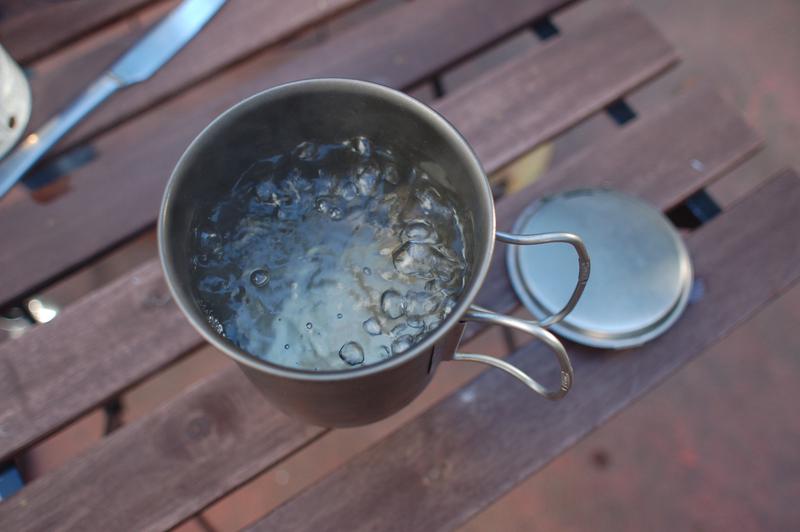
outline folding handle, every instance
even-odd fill
[[[561,321],[574,308],[582,294],[588,281],[590,273],[590,259],[583,241],[575,234],[563,232],[555,233],[529,234],[515,234],[496,231],[496,239],[505,243],[517,245],[536,245],[554,243],[565,243],[571,245],[577,253],[579,270],[576,285],[568,301],[562,309],[535,322],[542,327],[548,327]]]
[[[550,400],[561,399],[570,390],[573,380],[573,369],[566,350],[559,340],[551,333],[538,324],[533,322],[492,312],[484,308],[472,305],[463,316],[464,321],[473,321],[509,327],[525,332],[544,342],[555,354],[560,366],[560,387],[556,389],[549,389],[538,382],[517,367],[501,359],[486,355],[457,353],[453,354],[453,360],[471,361],[487,364],[505,371],[524,383],[529,388]]]

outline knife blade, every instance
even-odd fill
[[[4,196],[25,173],[60,139],[85,116],[118,89],[143,81],[150,77],[192,39],[226,2],[226,0],[185,0],[172,11],[111,66],[106,72],[86,89],[66,108],[50,119],[37,131],[27,136],[0,164],[0,197]]]
[[[117,78],[126,85],[140,82],[150,77],[165,63],[170,59],[187,43],[192,39],[225,2],[225,0],[185,0],[121,57],[109,70]]]

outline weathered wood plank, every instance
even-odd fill
[[[474,147],[485,169],[490,173],[530,150],[532,133],[538,143],[548,140],[619,97],[619,88],[623,86],[629,91],[661,72],[677,60],[668,43],[658,36],[658,31],[637,12],[631,9],[612,9],[575,30],[576,39],[563,38],[557,54],[539,54],[537,49],[524,54],[460,90],[456,91],[436,108],[452,122]],[[522,102],[529,108],[524,117],[517,116]],[[529,60],[533,57],[539,57],[534,66]]]
[[[325,75],[360,77],[373,76],[402,87],[423,77],[419,72],[430,72],[454,61],[525,25],[527,21],[559,8],[573,0],[509,0],[499,10],[480,0],[432,0],[422,10],[415,4],[401,4],[329,40],[326,44],[300,54],[286,47],[266,51],[257,61],[258,67],[248,71],[248,90],[237,90],[239,99],[282,81]],[[101,106],[56,146],[55,151],[62,151],[146,109],[155,103],[205,77],[237,58],[243,57],[287,34],[282,32],[269,33],[270,27],[299,19],[305,11],[317,9],[330,12],[358,0],[336,0],[322,4],[313,0],[301,0],[297,2],[232,0],[186,48],[148,82],[115,95],[113,105]],[[106,31],[108,35],[76,50],[68,49],[49,58],[35,69],[32,84],[34,94],[43,104],[34,109],[33,124],[41,122],[70,100],[141,34],[164,9],[161,4],[142,14],[138,23]],[[440,32],[441,20],[449,20],[448,32]],[[276,64],[282,64],[278,72],[272,72]]]
[[[711,171],[717,176],[732,168],[760,147],[761,139],[745,122],[738,112],[708,88],[685,94],[676,104],[666,106],[646,119],[630,124],[617,135],[599,139],[583,152],[577,154],[545,175],[536,183],[512,195],[502,198],[497,204],[497,225],[499,229],[511,230],[514,222],[524,208],[537,199],[557,191],[589,186],[607,186],[617,180],[625,181],[628,192],[645,198],[662,208],[677,204],[685,197],[690,184],[696,182],[698,175]],[[502,311],[508,311],[519,304],[506,274],[505,245],[497,245],[490,272],[478,297],[479,304]],[[659,124],[656,130],[652,128],[653,123]],[[694,134],[702,129],[702,136]],[[735,144],[739,150],[730,150]]]
[[[202,383],[195,387],[190,395],[178,397],[157,414],[159,423],[132,425],[115,434],[113,439],[91,450],[80,460],[68,464],[54,474],[33,483],[23,490],[24,504],[9,501],[9,506],[0,505],[0,523],[27,523],[31,529],[42,529],[57,521],[60,511],[71,524],[93,523],[94,513],[128,515],[130,508],[156,508],[155,516],[164,527],[168,523],[159,501],[168,500],[175,508],[169,515],[172,523],[177,522],[207,505],[233,487],[258,473],[271,462],[255,458],[266,449],[263,443],[275,429],[262,421],[263,410],[272,410],[251,387],[246,386],[233,367],[222,376]],[[236,394],[249,394],[259,398],[241,402],[242,406],[225,412],[225,416],[233,418],[255,432],[225,447],[225,452],[204,454],[196,460],[187,460],[177,467],[172,454],[144,442],[166,441],[170,438],[172,427],[182,427],[186,422],[186,411],[207,411],[219,397],[224,397],[234,389]],[[663,149],[668,152],[679,144],[677,136],[689,135],[698,143],[697,155],[711,160],[710,154],[721,151],[715,141],[706,141],[712,137],[703,122],[688,131],[673,131],[674,138],[665,138]],[[710,165],[690,180],[681,180],[675,175],[665,174],[663,179],[681,181],[684,187],[681,195],[687,195],[715,176],[717,169]],[[635,177],[622,172],[610,172],[606,185],[627,190],[636,189]],[[750,150],[752,133],[744,132],[742,139],[725,138],[730,157]],[[625,165],[625,143],[601,147],[622,169]],[[638,130],[640,135],[660,135],[662,116],[657,120],[642,119],[650,127]],[[71,521],[76,503],[91,499],[95,504],[84,509],[78,521]],[[187,483],[181,483],[179,491],[174,477],[205,480],[193,490]],[[91,494],[87,491],[76,492],[74,500],[68,486],[91,486]],[[645,198],[663,201],[665,197],[652,190],[643,192]],[[138,488],[145,481],[160,488],[153,493]],[[130,330],[140,335],[148,333],[145,329],[131,322]],[[147,464],[148,477],[143,478],[136,475],[143,462]],[[109,456],[125,455],[125,460],[116,465]],[[681,112],[679,107],[691,104],[685,100],[670,109],[675,113]],[[103,355],[108,359],[120,356],[109,349]],[[140,350],[139,358],[146,356],[146,350]],[[106,445],[113,445],[113,451],[106,451]],[[195,406],[199,401],[205,406],[201,409]],[[505,379],[502,385],[513,389]],[[170,334],[166,327],[159,334]],[[18,356],[33,356],[28,351]],[[164,479],[158,476],[157,471],[163,471]],[[733,112],[722,107],[719,112]],[[100,523],[105,517],[97,515]],[[0,352],[0,359],[8,353]],[[584,177],[590,181],[591,173]]]
[[[498,371],[487,371],[476,380],[255,524],[250,530],[451,530],[472,516],[712,345],[800,278],[800,246],[796,246],[800,225],[800,177],[787,171],[688,238],[698,277],[705,281],[705,296],[688,307],[686,314],[666,335],[644,347],[607,355],[599,351],[573,346],[571,351],[576,375],[575,387],[568,397],[557,403],[546,402]],[[550,355],[532,343],[508,357],[526,371],[558,375]]]
[[[35,481],[14,497],[0,504],[0,530],[39,530],[51,532],[57,530],[166,530],[201,509],[204,504],[219,497],[252,477],[252,470],[262,470],[312,441],[323,433],[324,429],[307,426],[284,416],[268,405],[238,368],[232,367],[185,392],[179,401],[173,401],[139,422],[121,428],[94,450],[70,463],[48,479]]]
[[[290,2],[279,0],[229,0],[201,31],[174,57],[146,82],[125,89],[84,119],[53,151],[59,151],[141,112],[154,104],[220,71],[232,63],[278,42],[307,27],[324,20],[364,0],[297,0]],[[162,3],[106,29],[103,34],[53,54],[32,66],[31,87],[37,104],[31,118],[31,128],[36,127],[66,105],[173,7],[172,3]]]
[[[101,156],[74,173],[73,190],[56,201],[43,206],[26,199],[0,208],[0,225],[13,222],[17,229],[13,235],[0,233],[0,266],[5,270],[6,282],[0,285],[0,301],[7,300],[48,280],[153,223],[165,182],[172,166],[192,137],[217,114],[243,97],[275,83],[317,75],[336,75],[378,80],[396,86],[404,86],[466,52],[465,43],[475,47],[490,39],[488,34],[479,32],[472,26],[483,23],[481,10],[471,14],[478,20],[465,19],[461,9],[454,9],[463,20],[461,26],[453,26],[450,32],[439,32],[438,22],[420,27],[440,36],[446,33],[449,37],[432,48],[437,51],[414,56],[413,66],[407,59],[399,66],[391,59],[398,54],[409,54],[418,43],[434,44],[433,36],[416,31],[402,40],[402,34],[390,35],[384,49],[377,46],[362,33],[375,27],[373,22],[366,22],[367,28],[349,32],[318,50],[310,57],[306,54],[280,67],[262,68],[257,58],[231,70],[196,90],[190,90],[155,111],[122,126],[99,138],[93,146]],[[585,48],[603,47],[603,39],[617,31],[629,37],[626,48],[642,48],[643,57],[651,61],[632,61],[628,70],[617,69],[620,79],[606,75],[601,64],[594,65],[593,71],[613,89],[602,91],[600,99],[582,93],[589,101],[580,103],[584,112],[602,105],[610,92],[625,91],[655,74],[654,64],[665,68],[675,60],[674,53],[659,34],[640,17],[631,15],[632,28],[619,29],[605,24],[605,32],[592,33],[590,24],[558,40],[538,53],[545,54],[552,48],[564,60],[572,60],[576,45],[568,45],[577,40]],[[555,86],[537,83],[541,97]],[[531,4],[555,5],[555,0],[542,0]],[[450,57],[442,52],[444,45],[451,46]],[[571,112],[564,115],[571,124],[576,115]],[[614,11],[602,15],[611,18],[621,13]],[[514,101],[530,94],[516,93]],[[364,48],[364,42],[372,42],[371,47]],[[46,249],[49,260],[42,260]],[[643,36],[643,27],[651,30]],[[484,39],[475,41],[476,33]],[[164,127],[178,123],[181,127]]]
[[[0,396],[0,415],[10,429],[0,433],[0,457],[9,454],[62,425],[106,399],[109,395],[144,377],[198,344],[199,340],[182,322],[176,307],[171,302],[157,312],[131,301],[139,301],[143,294],[165,292],[154,260],[138,272],[75,305],[45,329],[33,331],[15,343],[0,347],[0,358],[4,358],[18,384]],[[585,113],[601,108],[605,101],[623,93],[654,72],[654,65],[666,66],[673,56],[667,47],[654,55],[650,50],[663,41],[654,33],[647,39],[642,32],[643,18],[628,15],[625,20],[631,42],[614,41],[615,46],[641,42],[642,59],[631,58],[629,67],[606,68],[598,59],[614,51],[603,47],[608,37],[621,31],[612,25],[599,24],[605,31],[578,33],[573,40],[568,36],[551,47],[526,55],[523,61],[516,61],[513,73],[503,66],[488,78],[508,78],[511,82],[497,86],[479,81],[475,89],[470,88],[443,101],[439,109],[461,126],[479,153],[500,165],[508,161],[492,153],[501,147],[479,127],[482,123],[494,129],[491,120],[499,111],[494,98],[506,105],[504,123],[510,131],[520,131],[523,124],[530,126],[529,133],[509,140],[517,148],[532,147],[560,128],[565,129],[578,119],[572,108],[581,109]],[[586,81],[588,90],[576,94],[573,100],[560,100],[543,111],[531,101],[549,101],[549,94],[561,90],[561,78],[555,77],[552,84],[528,82],[542,67],[562,62],[581,63],[592,81]],[[753,134],[742,125],[728,138],[702,134],[706,129],[700,128],[690,138],[696,142],[698,153],[709,155],[720,149],[734,159],[749,149]],[[730,109],[719,108],[719,117],[710,119],[711,126],[718,120],[733,124],[738,120]],[[720,169],[709,158],[708,171],[698,175],[697,179],[711,179]],[[80,368],[80,373],[62,372],[62,366]],[[52,364],[53,346],[59,346],[57,362]],[[660,156],[683,155],[666,149]],[[517,87],[529,85],[537,90],[521,90]],[[107,220],[115,217],[114,213],[104,211]],[[48,408],[49,403],[59,403],[59,408]],[[508,133],[497,131],[499,137],[505,138]],[[71,332],[79,326],[80,336]],[[507,156],[515,152],[504,148]],[[614,149],[623,150],[623,142]],[[108,372],[114,363],[120,366]],[[97,352],[102,345],[102,358]]]
[[[5,456],[22,446],[45,436],[106,400],[121,389],[134,384],[200,343],[199,336],[180,313],[171,299],[157,261],[152,261],[122,279],[92,293],[61,314],[54,322],[38,328],[22,338],[5,342],[0,349],[0,442],[1,455]]]
[[[3,45],[18,62],[25,63],[114,19],[122,16],[155,0],[66,0],[54,1],[4,0],[0,5],[0,39]]]

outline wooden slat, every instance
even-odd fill
[[[90,114],[53,150],[58,151],[141,112],[161,100],[218,72],[230,64],[279,41],[311,25],[316,24],[364,0],[296,0],[289,2],[282,0],[229,0],[197,35],[150,79],[116,94],[113,99]],[[32,69],[31,87],[36,104],[31,119],[31,128],[36,127],[66,105],[173,7],[174,2],[159,4],[106,30],[102,35],[52,55]]]
[[[741,203],[691,236],[689,242],[698,277],[706,281],[704,298],[690,305],[682,319],[663,337],[643,347],[605,356],[597,351],[573,346],[571,351],[576,377],[571,395],[557,403],[546,402],[498,371],[487,371],[470,384],[255,524],[250,530],[451,530],[471,517],[723,337],[800,278],[800,246],[796,245],[800,228],[800,179],[795,172],[785,172]],[[555,378],[558,370],[538,344],[530,344],[508,358],[523,369]]]
[[[569,0],[512,0],[499,10],[482,0],[437,0],[424,3],[403,4],[380,17],[370,20],[321,46],[277,67],[271,63],[269,54],[255,57],[198,87],[191,89],[139,119],[133,120],[99,138],[93,145],[100,157],[72,175],[72,191],[56,201],[43,206],[28,200],[19,201],[0,209],[0,225],[14,224],[15,234],[0,233],[0,269],[4,270],[5,281],[0,287],[0,302],[8,300],[98,253],[131,234],[153,223],[165,182],[175,162],[192,138],[219,113],[242,98],[281,82],[315,76],[340,76],[377,80],[396,87],[406,86],[497,38],[499,33],[512,31],[527,21],[522,15],[534,18],[564,4]],[[448,32],[441,31],[442,21],[448,21]]]
[[[0,6],[0,39],[3,45],[18,62],[25,63],[56,48],[66,42],[76,39],[82,34],[155,0],[60,0],[56,1],[34,0],[4,0]]]
[[[107,439],[102,446],[62,468],[46,482],[36,481],[16,496],[0,505],[0,530],[52,531],[61,530],[101,531],[122,530],[166,530],[199,510],[207,501],[215,499],[252,477],[252,469],[264,469],[312,441],[324,432],[321,428],[306,426],[279,413],[265,403],[263,398],[239,370],[232,367],[185,393],[179,401],[173,401],[139,422],[123,427]],[[209,394],[209,388],[218,392]]]
[[[204,507],[239,483],[259,473],[273,458],[262,460],[257,458],[266,448],[263,443],[275,429],[261,421],[264,411],[272,408],[260,399],[241,403],[244,407],[225,411],[224,417],[229,417],[253,430],[252,436],[239,439],[219,453],[198,443],[206,451],[186,451],[196,458],[175,466],[173,454],[160,449],[153,450],[151,442],[169,441],[172,427],[183,427],[187,410],[210,417],[209,425],[215,426],[224,421],[217,421],[212,407],[217,398],[224,397],[234,389],[238,393],[259,397],[257,391],[245,385],[236,368],[229,368],[221,376],[197,385],[190,395],[179,396],[158,413],[158,423],[133,425],[123,428],[108,441],[89,451],[82,460],[70,463],[48,477],[32,482],[22,493],[24,503],[9,501],[8,506],[0,505],[0,523],[27,523],[31,529],[43,529],[63,513],[64,518],[71,518],[73,508],[82,501],[93,500],[93,506],[84,509],[80,524],[92,523],[95,518],[102,520],[105,514],[128,514],[130,508],[161,507],[158,500],[167,499],[177,509],[169,515],[175,522]],[[723,152],[704,121],[687,131],[673,131],[675,138],[660,137],[667,141],[662,148],[668,155],[678,143],[678,136],[689,135],[698,145],[697,155],[711,160],[710,154]],[[691,180],[680,180],[678,175],[664,175],[665,179],[683,182],[682,196],[688,194],[715,176],[717,168],[708,166]],[[740,139],[724,138],[730,158],[750,150],[752,134],[748,132]],[[608,186],[629,190],[636,187],[635,180],[623,172],[614,172],[609,164]],[[602,147],[621,170],[626,165],[627,143]],[[205,481],[194,489],[176,490],[173,477],[194,479],[202,477]],[[660,121],[643,119],[650,127],[638,130],[640,135],[660,136]],[[114,455],[126,455],[126,460],[117,464],[109,458]],[[68,486],[92,486],[83,491],[72,493]],[[142,463],[147,463],[147,477],[137,475]],[[670,108],[672,113],[679,113],[688,100]],[[156,491],[140,490],[142,485],[160,486]],[[657,192],[651,191],[645,198],[664,199]],[[163,526],[167,521],[159,511],[154,515]],[[718,112],[731,113],[730,109],[722,107]],[[136,478],[136,483],[128,483],[127,478]],[[316,437],[319,433],[311,432],[308,437]],[[113,445],[113,451],[106,450],[107,445]],[[586,181],[592,180],[590,174],[585,176]],[[141,335],[147,331],[137,328]]]
[[[28,444],[103,401],[110,395],[151,373],[196,345],[200,340],[182,322],[177,308],[171,303],[162,308],[154,309],[141,305],[142,294],[166,292],[157,265],[153,260],[137,272],[75,305],[42,331],[33,331],[15,343],[0,347],[0,355],[12,369],[18,363],[16,392],[0,395],[0,414],[11,429],[0,434],[0,455],[6,455]],[[563,130],[579,118],[572,109],[580,109],[586,114],[601,107],[668,64],[674,56],[657,34],[643,31],[648,26],[641,17],[626,11],[622,13],[627,31],[621,31],[601,18],[597,24],[603,31],[580,31],[545,49],[526,55],[510,73],[506,67],[488,75],[489,79],[508,79],[509,83],[497,84],[478,82],[477,86],[443,100],[439,108],[463,128],[468,138],[475,137],[474,147],[497,165],[508,161],[492,154],[499,146],[479,128],[482,123],[492,127],[491,119],[501,111],[505,114],[504,125],[511,131],[520,131],[526,124],[530,133],[508,140],[518,149],[530,148],[559,129]],[[572,100],[560,100],[543,111],[531,101],[551,101],[549,94],[560,91],[562,79],[556,75],[550,83],[530,83],[531,78],[545,66],[572,62],[583,66],[588,90],[575,94]],[[603,46],[610,36],[628,35],[629,41],[613,40],[615,47],[640,43],[641,57],[629,57],[629,65],[607,68],[599,59],[613,51]],[[717,137],[697,138],[698,150],[728,149],[737,153],[749,147],[752,136],[746,128],[733,129],[741,137],[726,144],[717,144]],[[729,109],[721,109],[718,120],[736,121]],[[59,346],[58,363],[52,364],[53,352],[48,346]],[[62,366],[81,368],[80,373],[62,372]],[[717,168],[712,162],[704,176],[714,176]],[[118,361],[120,366],[113,371],[107,371]],[[82,334],[76,335],[72,332],[77,325]],[[48,408],[50,403],[58,403],[60,408]],[[504,138],[508,134],[498,130],[497,135]],[[102,357],[98,356],[98,346],[102,346]],[[615,17],[621,13],[609,13],[607,17]],[[503,102],[503,110],[493,101]],[[59,374],[57,379],[50,378],[51,373]],[[506,156],[515,151],[505,149]]]
[[[91,294],[60,315],[50,324],[40,327],[21,338],[3,343],[0,349],[0,447],[4,456],[24,445],[44,436],[106,400],[123,387],[133,385],[199,343],[200,338],[172,301],[157,261],[152,261],[124,278]]]
[[[537,143],[547,140],[619,97],[619,87],[624,86],[630,91],[660,72],[677,60],[668,43],[658,36],[657,30],[637,12],[631,9],[611,9],[571,32],[579,38],[564,39],[557,54],[537,54],[536,50],[523,55],[461,90],[456,91],[436,108],[450,120],[471,143],[487,172],[491,173],[531,149],[530,135],[535,135]],[[540,57],[534,67],[526,68],[532,57]],[[522,104],[530,110],[522,117],[518,116]]]
[[[497,207],[497,225],[499,229],[511,230],[515,220],[527,205],[555,191],[590,186],[606,186],[618,179],[625,180],[630,193],[645,198],[664,209],[681,201],[698,176],[711,170],[717,176],[733,167],[760,147],[761,139],[745,122],[737,111],[707,88],[682,96],[678,105],[666,107],[646,120],[629,124],[619,135],[596,140],[585,152],[577,154],[545,175],[536,183],[512,195],[502,198]],[[505,312],[519,304],[507,277],[505,245],[498,245],[493,257],[491,269],[477,300],[479,304]],[[694,134],[701,126],[705,139]],[[651,123],[659,124],[654,132]],[[730,146],[738,146],[739,150],[731,150]]]

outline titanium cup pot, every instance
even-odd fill
[[[265,91],[240,102],[219,116],[193,141],[179,161],[168,182],[161,207],[158,226],[159,252],[168,285],[177,303],[194,327],[213,345],[235,360],[258,389],[283,412],[320,426],[357,426],[386,418],[412,401],[429,383],[440,361],[461,360],[485,363],[507,372],[547,399],[560,399],[570,390],[574,374],[563,344],[544,327],[557,323],[574,307],[589,277],[589,260],[582,240],[570,233],[516,235],[496,231],[494,204],[489,182],[474,152],[454,127],[433,110],[403,93],[369,82],[341,79],[316,79],[289,83]],[[425,339],[406,352],[373,365],[341,371],[315,372],[276,365],[248,354],[217,333],[207,321],[193,286],[190,262],[198,207],[214,202],[252,162],[270,153],[287,152],[302,141],[337,142],[360,135],[393,151],[398,159],[431,162],[442,171],[429,172],[431,178],[445,181],[445,188],[456,191],[455,199],[463,221],[467,267],[465,287],[451,314]],[[498,314],[472,304],[489,270],[495,239],[517,246],[561,242],[575,247],[579,265],[576,287],[564,308],[536,323]],[[471,321],[501,325],[524,331],[544,342],[554,353],[560,366],[560,382],[554,388],[547,388],[516,367],[492,356],[456,353],[465,323]]]

